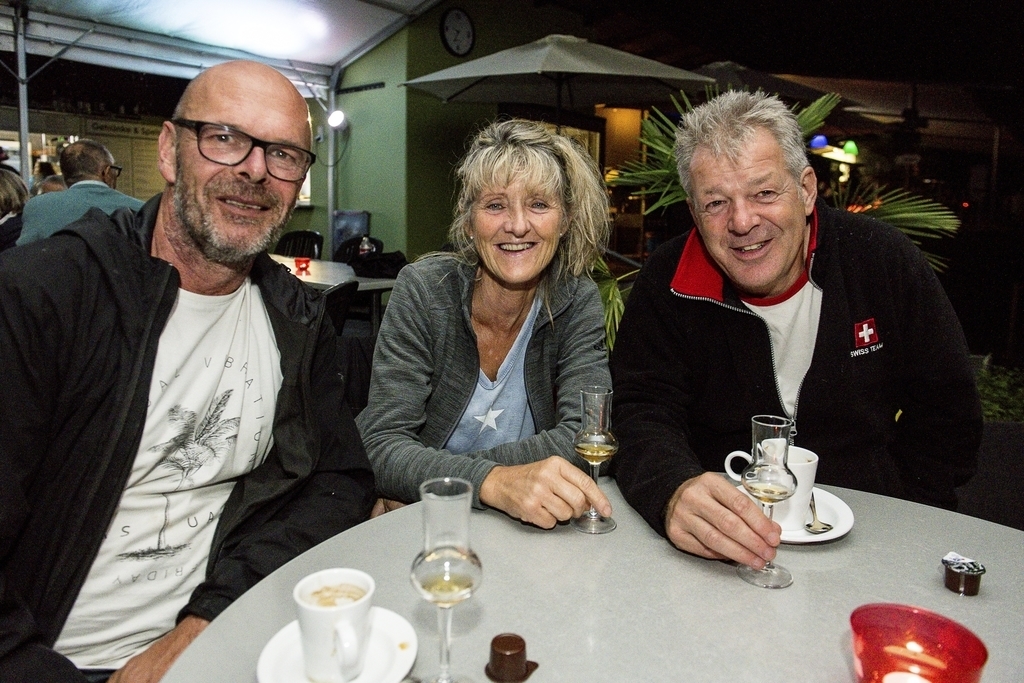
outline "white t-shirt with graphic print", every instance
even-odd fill
[[[236,292],[225,296],[205,296],[181,290],[159,342],[143,436],[125,491],[96,558],[54,648],[80,668],[117,668],[175,626],[176,616],[204,575],[216,524],[236,479],[262,463],[272,444],[272,421],[282,378],[279,349],[258,287],[247,280]]]

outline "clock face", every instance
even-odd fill
[[[442,41],[446,49],[455,56],[464,56],[472,50],[475,40],[475,34],[472,21],[465,11],[457,8],[453,8],[444,13],[441,22],[441,33]]]

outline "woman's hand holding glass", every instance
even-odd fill
[[[529,464],[510,466],[498,466],[492,469],[480,486],[480,501],[487,505],[499,509],[516,518],[543,528],[552,528],[555,524],[581,515],[593,505],[603,516],[611,515],[611,504],[590,476],[560,456],[550,456],[544,460]]]

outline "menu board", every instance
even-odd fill
[[[113,154],[116,164],[124,168],[118,181],[117,190],[145,201],[163,190],[165,182],[157,167],[158,155],[158,137],[161,129],[161,125],[106,119],[85,119],[84,136],[95,140],[105,145]]]
[[[137,138],[132,140],[132,195],[141,199],[146,200],[159,193],[164,189],[165,181],[158,169],[159,149],[155,140]]]

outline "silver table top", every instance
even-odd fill
[[[752,587],[737,577],[731,564],[700,559],[675,550],[626,504],[611,479],[600,480],[612,503],[619,528],[607,535],[585,536],[564,525],[549,531],[529,527],[495,511],[475,511],[472,518],[472,543],[484,566],[484,580],[477,594],[454,610],[452,657],[453,672],[484,683],[491,637],[512,631],[526,638],[528,658],[540,664],[528,683],[552,681],[819,681],[826,683],[854,681],[849,616],[854,607],[871,602],[900,602],[930,609],[962,623],[979,635],[990,650],[985,682],[1020,681],[1024,665],[1024,532],[934,508],[846,489],[825,487],[851,505],[857,521],[846,537],[819,545],[783,545],[777,559],[796,576],[791,588],[775,591]],[[332,566],[355,567],[369,572],[377,581],[376,605],[398,612],[413,624],[420,642],[413,675],[423,678],[437,672],[438,646],[436,609],[417,596],[409,581],[409,567],[421,544],[421,506],[411,505],[360,525],[299,556],[253,588],[217,618],[180,658],[164,679],[166,683],[205,681],[253,683],[259,653],[272,636],[295,617],[290,590],[299,579],[310,572]],[[952,549],[987,566],[978,596],[961,597],[944,588],[940,559]]]

